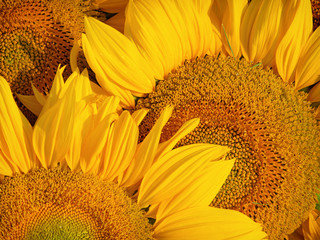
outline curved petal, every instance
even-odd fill
[[[320,81],[320,66],[319,62],[320,50],[320,28],[317,28],[314,33],[310,37],[300,55],[300,58],[297,64],[295,75],[295,88],[298,90],[303,88],[314,84]]]
[[[247,0],[214,0],[212,6],[212,12],[211,17],[212,21],[216,28],[220,30],[220,33],[225,51],[231,56],[237,57],[237,58],[241,56],[240,45],[240,26],[242,14],[244,9],[248,2]]]
[[[97,175],[100,170],[100,165],[101,153],[106,144],[108,138],[110,134],[110,129],[113,122],[118,118],[117,114],[113,113],[115,114],[110,114],[100,121],[99,124],[94,127],[86,137],[83,142],[81,150],[80,167],[84,173],[92,173]]]
[[[313,102],[320,102],[320,83],[318,83],[309,91],[308,95],[307,100]]]
[[[20,111],[17,106],[14,100],[9,86],[7,82],[4,78],[0,76],[0,146],[0,162],[2,170],[1,174],[6,175],[11,175],[15,171],[27,173],[33,166],[35,160],[35,156],[32,147],[31,138],[33,130],[30,124],[26,118]]]
[[[74,91],[70,91],[65,97],[57,101],[54,105],[47,109],[42,111],[34,127],[33,135],[33,139],[32,139],[34,150],[41,163],[44,168],[48,168],[55,166],[58,162],[62,161],[69,150],[71,144],[73,132],[75,117],[75,99],[76,99]],[[47,106],[48,100],[44,108]],[[51,106],[54,103],[50,103]]]
[[[146,115],[149,111],[149,109],[144,108],[142,109],[137,110],[132,113],[132,117],[135,121],[137,125],[140,125],[141,122]]]
[[[42,105],[39,103],[34,95],[25,95],[17,94],[17,96],[21,103],[28,108],[31,112],[37,116],[39,115],[42,109],[43,105]]]
[[[117,14],[106,21],[104,22],[107,24],[119,31],[119,32],[124,33],[125,17],[125,10],[123,10],[117,13]]]
[[[306,239],[320,239],[320,220],[319,216],[320,212],[316,209],[313,210],[313,211],[309,213],[309,217],[307,221],[302,225],[302,229],[303,235],[305,238]]]
[[[135,106],[134,98],[133,97],[130,91],[127,90],[122,88],[115,84],[109,81],[107,76],[98,60],[96,59],[98,55],[94,53],[94,51],[90,45],[86,36],[86,35],[83,34],[82,36],[83,50],[85,54],[87,62],[96,74],[97,80],[102,87],[106,93],[108,95],[112,96],[112,95],[121,97],[120,98],[123,106],[131,108]]]
[[[124,111],[115,122],[111,134],[110,139],[106,145],[103,155],[100,167],[100,171],[99,173],[100,177],[106,180],[112,181],[129,166],[130,162],[131,162],[136,151],[138,140],[139,132],[138,127],[136,123],[133,119],[128,111]]]
[[[199,8],[195,6],[193,2],[186,3],[178,1],[160,1],[156,0],[151,2],[147,0],[135,1],[130,0],[126,12],[125,34],[135,42],[140,52],[151,65],[154,70],[154,77],[157,79],[162,79],[171,71],[179,65],[183,63],[183,60],[205,55],[211,48],[214,48],[213,44],[214,37],[209,16],[204,12],[198,12]]]
[[[135,184],[141,180],[145,174],[152,164],[159,144],[162,129],[167,122],[171,115],[174,107],[166,107],[163,111],[148,135],[138,147],[133,161],[123,175],[120,175],[118,179],[119,185],[123,186],[128,187]]]
[[[279,33],[280,24],[281,16],[283,8],[283,1],[273,0],[262,0],[260,1],[253,1],[249,4],[247,9],[244,14],[241,25],[240,35],[242,52],[244,57],[249,61],[258,62],[262,61],[267,54],[273,50],[273,58],[275,54],[275,45],[277,37]]]
[[[277,71],[284,81],[291,82],[294,80],[294,71],[300,55],[302,49],[309,37],[312,32],[312,25],[313,27],[312,19],[311,4],[309,0],[296,0],[294,1],[286,1],[283,9],[284,9],[283,17],[282,21],[285,23],[285,27],[288,29],[281,40],[278,46],[276,53],[276,63]]]
[[[104,71],[104,76],[99,77],[106,77],[104,81],[109,81],[118,86],[133,92],[144,93],[148,93],[152,91],[155,85],[152,72],[151,70],[143,58],[142,58],[134,44],[121,33],[109,26],[93,18],[85,18],[85,26],[87,41],[82,42],[85,50],[89,43],[91,48],[95,54],[88,55],[86,50],[85,52],[86,58],[95,57],[97,62],[98,60]],[[92,68],[97,74],[101,73],[96,71],[96,66],[92,64]]]
[[[186,209],[194,207],[204,207],[209,206],[212,201],[215,197],[224,183],[230,172],[234,164],[234,160],[227,160],[223,160],[211,162],[209,164],[199,175],[194,181],[175,196],[167,200],[162,201],[159,205],[156,215],[157,222],[166,216],[170,215],[175,212]]]
[[[199,117],[194,119],[191,119],[184,123],[174,135],[168,140],[160,144],[159,145],[156,156],[155,157],[155,162],[164,155],[174,148],[174,147],[178,142],[180,140],[189,133],[197,127],[200,121]]]
[[[180,239],[189,240],[195,240],[199,239],[204,240],[212,240],[210,239],[222,240],[226,239],[253,240],[265,239],[267,236],[262,230],[261,225],[255,222],[245,215],[237,211],[207,207],[198,207],[184,210],[173,214],[164,218],[162,222],[155,227],[154,237],[158,240],[176,240]]]
[[[193,183],[199,174],[206,166],[209,161],[218,157],[221,157],[229,151],[228,147],[206,144],[192,144],[175,149],[169,152],[155,163],[153,164],[144,177],[141,183],[138,199],[138,204],[143,207],[150,205],[159,203],[164,200],[174,196],[187,186]]]

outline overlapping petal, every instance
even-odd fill
[[[240,35],[242,51],[243,56],[249,61],[257,62],[266,61],[270,64],[272,64],[272,62],[265,59],[265,58],[268,53],[274,59],[277,43],[281,19],[281,15],[283,10],[283,1],[271,0],[262,0],[260,1],[252,1],[249,5],[243,16],[241,26],[241,31]]]
[[[166,240],[191,239],[189,240],[198,239],[206,240],[217,239],[217,240],[230,239],[257,240],[266,238],[266,234],[262,230],[260,224],[256,223],[248,217],[238,211],[206,207],[198,207],[196,208],[192,208],[177,212],[167,217],[160,223],[156,227],[154,237],[158,240]]]
[[[1,108],[0,117],[0,161],[1,165],[0,174],[7,175],[11,175],[15,172],[27,172],[34,167],[35,160],[35,156],[32,149],[31,137],[32,135],[32,127],[24,115],[19,110],[14,100],[9,86],[6,80],[0,76],[0,110]]]
[[[198,10],[199,8],[192,4],[185,4],[179,1],[144,1],[130,1],[126,10],[126,14],[125,35],[134,41],[141,53],[154,69],[154,75],[156,79],[162,79],[173,69],[182,63],[186,59],[205,55],[208,51],[217,52],[217,48],[209,17],[205,14],[200,14]]]
[[[139,193],[138,202],[142,207],[146,207],[150,204],[156,204],[175,195],[187,186],[192,184],[193,176],[197,176],[197,173],[205,168],[209,161],[213,159],[217,156],[221,156],[227,153],[228,149],[227,147],[204,144],[195,144],[193,145],[189,145],[178,148],[171,151],[158,160],[151,168],[144,177],[141,184]],[[169,175],[167,174],[173,172],[176,174]]]
[[[301,52],[299,60],[297,66],[295,74],[295,88],[298,90],[303,88],[314,84],[320,81],[320,66],[319,62],[320,50],[320,28],[317,28],[308,40],[306,44]],[[310,99],[315,98],[313,97],[309,97]]]
[[[213,12],[211,15],[212,22],[220,32],[221,38],[223,43],[224,49],[230,56],[239,57],[241,56],[240,43],[240,29],[241,19],[244,10],[247,4],[247,0],[217,0],[213,2],[211,9]]]
[[[281,40],[278,45],[275,58],[277,70],[279,74],[284,81],[292,82],[294,79],[294,72],[297,63],[299,59],[300,54],[303,47],[307,41],[312,31],[312,21],[311,4],[309,0],[296,0],[294,1],[286,1],[283,8],[282,19],[284,23],[281,32],[285,32]]]

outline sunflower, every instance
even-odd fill
[[[64,84],[59,70],[34,128],[15,105],[8,83],[0,76],[0,162],[0,171],[2,178],[0,185],[0,239],[165,239],[176,239],[187,235],[191,239],[210,239],[215,236],[219,239],[260,239],[265,237],[260,225],[237,211],[212,208],[208,206],[212,198],[219,190],[234,164],[234,160],[225,160],[224,155],[230,150],[226,147],[206,144],[196,144],[171,150],[176,143],[199,123],[199,119],[193,119],[185,123],[173,138],[159,145],[161,130],[171,115],[172,107],[166,108],[145,140],[138,144],[138,125],[147,113],[146,109],[138,110],[131,115],[128,111],[116,112],[119,98],[109,97],[98,103],[91,89],[87,73],[74,72]],[[215,182],[215,186],[203,184],[209,180]],[[150,216],[156,219],[153,225],[149,222]]]
[[[55,70],[59,64],[68,65],[73,44],[79,41],[84,30],[84,26],[83,19],[84,15],[95,15],[94,8],[91,0],[68,0],[70,1],[56,0],[52,1],[46,0],[0,0],[0,76],[4,77],[8,82],[14,94],[23,94],[27,95],[32,93],[31,83],[41,92],[47,94],[52,84],[53,79],[55,75]],[[18,103],[30,120],[35,121],[34,116],[27,111],[15,96]],[[79,68],[87,66],[84,57],[80,55],[78,61]],[[71,68],[67,67],[65,71],[66,74],[71,74]]]
[[[312,35],[312,18],[310,2],[302,0],[294,1],[251,1],[249,5],[244,1],[190,1],[186,2],[161,0],[157,1],[130,0],[126,8],[124,34],[105,24],[91,18],[85,18],[85,28],[86,34],[82,35],[84,51],[87,61],[95,73],[98,81],[107,94],[120,96],[122,106],[135,109],[148,108],[149,112],[140,125],[140,142],[145,138],[167,104],[175,106],[173,113],[163,130],[161,141],[166,142],[184,122],[192,118],[199,117],[201,122],[198,127],[178,142],[177,147],[195,143],[210,143],[228,146],[231,150],[226,159],[237,159],[225,183],[211,203],[212,206],[240,211],[262,224],[270,239],[281,239],[294,231],[307,218],[309,213],[315,207],[317,189],[319,185],[319,157],[320,149],[319,128],[315,119],[315,113],[306,100],[306,94],[296,90],[315,83],[320,70],[316,63],[316,52],[320,50],[319,43],[320,32],[316,30]]]

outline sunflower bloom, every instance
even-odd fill
[[[319,186],[319,128],[314,118],[315,114],[307,102],[305,95],[296,91],[293,84],[297,87],[305,82],[314,82],[320,70],[314,62],[316,57],[311,57],[311,62],[302,61],[320,48],[311,44],[318,41],[318,32],[312,33],[312,18],[310,2],[305,0],[289,1],[251,1],[249,5],[244,1],[192,1],[186,2],[161,0],[157,1],[131,0],[126,7],[124,35],[111,27],[91,18],[85,18],[86,33],[82,36],[84,52],[89,64],[96,74],[98,81],[107,94],[120,96],[122,107],[141,109],[148,108],[149,112],[140,125],[140,142],[145,138],[167,104],[175,106],[173,113],[163,130],[161,141],[164,142],[171,138],[184,122],[195,117],[200,118],[200,123],[197,128],[179,141],[177,147],[197,143],[210,143],[227,146],[232,149],[227,155],[227,159],[236,159],[230,174],[219,192],[211,202],[211,206],[241,211],[257,222],[262,224],[270,239],[281,239],[294,231],[306,219],[316,203],[315,195]],[[299,74],[300,69],[312,69],[311,76],[307,76],[303,71]],[[133,95],[139,97],[136,105]],[[309,50],[313,45],[315,49]]]
[[[52,84],[55,73],[54,69],[60,64],[64,65],[69,64],[70,55],[73,44],[80,40],[81,34],[84,30],[83,18],[86,12],[94,8],[89,0],[84,1],[74,0],[68,1],[56,0],[52,1],[44,0],[20,0],[16,1],[6,0],[1,0],[0,3],[0,76],[4,77],[8,82],[14,94],[21,94],[30,95],[32,91],[31,83],[41,92],[47,94]],[[19,107],[21,107],[30,120],[34,118],[19,101]],[[79,66],[87,66],[84,57],[79,57]],[[65,73],[70,75],[71,69],[67,66]]]
[[[128,111],[117,112],[118,98],[110,96],[97,105],[96,98],[92,91],[85,71],[82,75],[76,72],[65,82],[58,75],[33,128],[16,106],[7,81],[0,76],[0,135],[0,172],[3,179],[0,185],[0,213],[1,217],[0,234],[2,239],[174,239],[187,235],[191,239],[210,239],[213,235],[220,239],[226,238],[237,239],[261,239],[266,236],[261,230],[261,226],[237,211],[216,209],[208,206],[212,198],[219,190],[234,164],[234,160],[225,160],[224,156],[230,150],[226,147],[206,144],[195,144],[171,150],[176,143],[199,123],[199,119],[193,119],[185,123],[173,138],[159,145],[159,140],[162,128],[170,118],[172,106],[165,109],[145,140],[138,144],[138,125],[146,114],[146,109],[138,110],[131,115]],[[141,208],[153,207],[152,215],[156,220],[153,226],[149,223],[146,211]],[[201,184],[209,179],[216,182],[215,187]],[[172,208],[161,210],[164,205]],[[196,189],[187,187],[194,184]]]

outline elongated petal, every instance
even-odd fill
[[[148,112],[150,110],[145,108],[143,109],[142,109],[135,111],[132,115],[132,117],[135,121],[137,125],[139,125]]]
[[[92,130],[83,143],[81,156],[80,163],[81,168],[84,173],[90,172],[97,175],[99,171],[100,163],[100,156],[103,149],[105,147],[106,141],[109,135],[110,131],[111,124],[118,118],[117,114],[109,114],[96,126]]]
[[[297,0],[295,1],[286,1],[284,6],[283,21],[286,23],[285,19],[293,19],[288,25],[288,29],[285,34],[278,46],[276,54],[276,63],[277,71],[284,81],[291,82],[295,79],[293,74],[295,69],[302,49],[309,37],[312,31],[312,19],[311,4],[309,0]]]
[[[126,169],[132,160],[134,155],[136,151],[138,139],[139,132],[138,127],[128,111],[124,111],[117,120],[114,124],[113,130],[111,135],[110,140],[107,144],[106,149],[104,155],[104,160],[101,165],[101,178],[111,181],[115,178]]]
[[[320,83],[318,83],[309,91],[308,95],[307,100],[313,102],[319,102],[320,100]]]
[[[118,180],[120,185],[128,187],[135,184],[142,179],[144,175],[153,163],[154,159],[159,143],[161,133],[164,126],[167,122],[171,115],[173,110],[173,106],[165,108],[148,135],[147,136],[142,143],[140,143],[137,150],[135,155],[134,160],[129,166],[125,173],[121,177],[120,175]]]
[[[117,111],[117,106],[118,108],[120,100],[118,97],[113,96],[105,98],[105,99],[101,104],[95,117],[95,123],[98,124],[100,123],[102,119],[104,119],[107,115],[118,112]]]
[[[248,2],[247,0],[217,0],[213,2],[211,10],[213,11],[212,15],[212,21],[216,28],[220,30],[220,33],[224,48],[224,49],[230,56],[241,57],[240,44],[240,26],[242,14],[244,9]]]
[[[181,239],[190,240],[195,240],[199,239],[204,240],[209,240],[213,239],[220,240],[228,239],[255,240],[264,239],[268,236],[262,231],[261,225],[255,222],[245,215],[238,211],[206,207],[201,207],[197,208],[193,208],[178,212],[166,217],[155,229],[154,237],[158,240],[177,240]]]
[[[92,116],[92,112],[91,108],[86,105],[88,104],[84,101],[86,100],[81,100],[75,107],[75,119],[72,138],[69,151],[65,157],[67,163],[70,169],[73,171],[77,169],[80,169],[80,164],[82,144],[89,131],[92,129],[94,125]]]
[[[37,116],[39,115],[42,109],[43,105],[42,105],[39,103],[34,95],[23,95],[17,94],[18,97],[22,104],[28,108],[31,112]]]
[[[259,1],[252,1],[245,12],[242,20],[240,37],[243,56],[249,61],[258,62],[262,61],[268,53],[273,52],[272,58],[274,58],[276,49],[277,39],[279,32],[281,16],[283,8],[283,2],[275,0],[263,0]]]
[[[178,1],[151,1],[144,0],[142,1],[129,1],[126,11],[125,35],[131,38],[136,44],[141,53],[154,69],[154,78],[161,79],[185,60],[198,56],[204,56],[211,48],[215,48],[214,43],[214,37],[209,16],[204,12],[200,13],[195,5]]]
[[[204,207],[209,205],[215,197],[224,183],[230,172],[234,164],[234,160],[222,160],[218,161],[210,162],[207,168],[204,169],[194,181],[175,196],[170,199],[160,202],[156,217],[157,222],[164,217],[178,211],[194,207]]]
[[[197,127],[200,121],[200,119],[196,118],[194,119],[192,119],[184,123],[174,135],[168,140],[160,144],[155,157],[155,161],[160,158],[174,148],[174,147],[178,142],[180,140],[189,133]]]
[[[300,55],[300,58],[297,65],[295,76],[295,88],[298,90],[303,88],[314,84],[320,81],[320,66],[319,62],[320,50],[320,28],[317,28],[315,32],[311,35]]]
[[[305,238],[306,239],[320,239],[320,220],[319,216],[320,212],[316,209],[309,213],[309,219],[302,225],[302,229],[303,235]]]
[[[2,157],[0,157],[0,164],[4,163],[2,165],[3,170],[2,174],[6,175],[7,174],[11,175],[13,171],[17,171],[27,173],[33,166],[33,164],[35,157],[33,153],[32,144],[31,145],[32,128],[30,124],[23,114],[19,110],[14,100],[9,86],[7,82],[4,78],[0,76],[0,150]],[[9,166],[11,170],[9,172]]]
[[[117,13],[117,14],[106,21],[105,23],[109,25],[117,30],[122,33],[124,33],[125,17],[125,11],[123,10]]]
[[[143,207],[150,205],[159,203],[164,200],[175,196],[179,192],[187,186],[193,183],[193,182],[197,177],[199,173],[204,169],[209,161],[216,158],[216,156],[223,156],[229,150],[227,147],[207,144],[196,144],[185,146],[172,150],[156,162],[145,175],[142,181],[138,198],[138,203]]]
[[[34,95],[36,99],[39,103],[40,104],[43,106],[45,103],[47,99],[47,96],[44,96],[32,83],[32,88]],[[65,68],[62,68],[62,72],[63,70]]]
[[[119,96],[123,105],[123,106],[131,108],[135,106],[134,98],[131,94],[131,92],[111,82],[107,76],[104,70],[103,65],[99,59],[96,59],[98,56],[93,49],[89,43],[88,39],[87,39],[86,35],[82,35],[83,48],[86,58],[90,66],[94,71],[96,74],[97,79],[99,83],[102,87],[106,93],[106,94],[111,96],[113,95],[115,96]]]
[[[69,150],[72,138],[73,132],[75,112],[75,92],[69,92],[64,98],[58,101],[52,106],[41,113],[34,127],[33,138],[33,144],[34,150],[42,165],[42,166],[46,168],[55,166],[58,162],[62,161]],[[46,104],[44,108],[48,105]]]
[[[83,43],[85,48],[89,42],[95,53],[96,60],[100,62],[100,64],[103,68],[105,74],[106,80],[118,85],[127,90],[136,92],[147,93],[151,92],[155,85],[151,69],[148,69],[149,66],[141,56],[133,43],[122,34],[111,27],[93,18],[85,18],[85,25],[88,42]],[[95,72],[95,65],[91,67]]]

